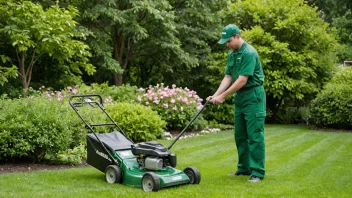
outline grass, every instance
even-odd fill
[[[248,177],[230,177],[226,175],[236,170],[237,154],[232,131],[226,131],[199,137],[195,137],[179,140],[171,150],[177,154],[177,168],[182,170],[187,166],[191,165],[196,167],[201,171],[202,179],[200,185],[187,185],[162,189],[155,193],[146,193],[141,189],[118,184],[110,185],[104,181],[104,174],[91,167],[49,171],[41,171],[26,173],[13,173],[0,175],[0,197],[108,197],[212,197],[337,197],[350,197],[352,193],[352,182],[351,178],[352,172],[352,133],[321,132],[309,129],[303,126],[281,125],[266,125],[266,177],[261,183],[251,183],[247,182]],[[170,145],[171,141],[161,141],[166,146]]]

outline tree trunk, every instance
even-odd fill
[[[122,85],[123,83],[123,75],[122,74],[118,74],[115,72],[113,72],[114,82],[115,85],[118,86]]]
[[[119,62],[120,66],[123,70],[126,70],[129,62],[130,61],[132,60],[132,45],[129,39],[125,44],[125,39],[123,34],[121,30],[117,27],[114,28],[113,37],[113,58],[117,61]],[[124,74],[120,73],[113,72],[114,81],[115,85],[119,86],[123,84],[124,82],[123,75]]]
[[[23,89],[28,88],[27,79],[25,71],[25,61],[24,54],[22,53],[20,53],[19,68],[20,73],[22,80],[22,87],[25,88]]]
[[[114,31],[113,36],[114,34],[113,43],[113,58],[117,61],[118,61],[121,67],[123,64],[123,56],[124,44],[122,32],[117,28],[114,28]],[[119,86],[122,85],[123,81],[122,74],[119,74],[115,72],[113,72],[114,81],[115,85]]]
[[[25,69],[25,57],[23,52],[22,51],[19,55],[19,71],[21,78],[22,82],[23,94],[26,98],[27,94],[26,90],[28,89],[29,83],[27,80],[27,77]]]

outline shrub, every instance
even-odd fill
[[[86,158],[87,155],[86,150],[86,145],[80,144],[80,145],[72,149],[66,149],[68,150],[58,152],[57,155],[50,158],[48,158],[48,160],[52,160],[60,164],[64,164],[75,165],[82,164],[82,158]]]
[[[11,158],[27,158],[33,160],[41,161],[47,153],[56,153],[60,151],[65,150],[71,146],[79,144],[82,131],[76,126],[81,125],[77,116],[74,116],[69,106],[61,103],[55,102],[42,97],[35,97],[31,98],[23,98],[11,100],[0,100],[0,111],[2,112],[0,116],[0,160],[7,160]]]
[[[139,94],[136,101],[145,106],[149,106],[161,116],[161,118],[167,122],[167,129],[183,129],[202,107],[202,99],[197,95],[195,91],[190,90],[187,88],[177,88],[175,84],[170,89],[167,85],[165,88],[163,84],[159,85],[151,86],[145,90],[141,88],[138,90]],[[188,129],[199,129],[204,127],[205,121],[202,115],[198,117]]]
[[[156,112],[149,107],[144,106],[139,104],[132,104],[124,102],[119,103],[115,103],[107,104],[106,107],[107,111],[115,122],[120,126],[125,134],[135,142],[139,142],[151,140],[154,140],[161,137],[164,130],[166,126],[166,122],[161,119]]]
[[[137,89],[139,89],[135,86],[131,86],[127,84],[128,85],[114,86],[105,94],[115,101],[120,102],[129,102],[131,103],[135,101],[137,97]]]
[[[287,107],[280,109],[277,114],[277,118],[275,119],[276,123],[285,124],[308,124],[309,118],[309,108],[307,107],[297,107],[287,106]]]
[[[313,124],[319,127],[328,127],[348,129],[352,129],[352,89],[351,85],[352,81],[352,69],[346,69],[337,73],[333,78],[330,83],[326,85],[320,94],[312,101],[310,109],[311,116],[311,120]]]
[[[213,127],[220,127],[220,125],[234,125],[234,104],[233,102],[234,98],[232,97],[227,97],[223,103],[218,105],[209,104],[203,112],[204,112],[204,118],[209,121],[210,125]]]

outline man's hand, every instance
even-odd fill
[[[225,98],[221,93],[220,95],[213,97],[215,96],[210,96],[206,98],[206,100],[212,102],[214,104],[219,104],[224,103],[222,102],[226,99]]]
[[[221,94],[217,96],[212,99],[212,103],[215,104],[220,104],[224,102],[225,98],[223,95],[224,94]]]

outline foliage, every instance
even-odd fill
[[[278,110],[283,106],[303,106],[315,97],[315,95],[325,82],[332,76],[335,58],[334,53],[337,46],[337,42],[328,27],[328,24],[319,18],[318,12],[313,8],[309,6],[302,0],[298,1],[294,0],[270,0],[266,1],[246,0],[231,4],[231,9],[226,15],[228,23],[234,23],[240,26],[242,30],[242,36],[245,40],[256,48],[260,56],[263,66],[265,77],[265,88],[267,96],[267,107],[272,110],[274,121]]]
[[[194,72],[205,66],[205,58],[210,52],[209,40],[214,39],[215,33],[214,28],[220,29],[220,17],[216,14],[226,6],[226,0],[210,0],[206,1],[198,0],[181,1],[177,0],[145,1],[113,1],[109,0],[95,1],[70,1],[60,2],[60,6],[74,5],[81,11],[77,19],[82,26],[81,31],[90,32],[86,41],[91,48],[93,56],[91,60],[98,67],[97,72],[94,76],[94,82],[101,83],[107,81],[111,84],[119,85],[126,83],[145,87],[149,85],[167,81],[171,84],[177,82],[184,84],[189,83],[187,78],[178,78],[182,75],[191,76],[191,68],[197,67]],[[37,0],[46,6],[51,5],[47,1]],[[195,79],[192,84],[197,84],[199,79]],[[90,76],[87,81],[93,80]]]
[[[215,125],[212,127],[214,127],[220,124],[231,125],[235,124],[234,123],[234,99],[231,95],[231,97],[227,97],[223,103],[219,105],[217,105],[209,104],[204,112],[204,116],[203,117],[212,124],[210,125]]]
[[[191,119],[196,115],[197,111],[202,108],[202,99],[197,95],[195,91],[190,90],[187,88],[178,88],[174,84],[170,89],[168,86],[164,86],[164,84],[158,84],[155,86],[150,86],[146,89],[139,89],[139,94],[136,101],[143,105],[149,106],[161,116],[167,123],[167,129],[180,129],[184,128]],[[198,117],[189,128],[192,129],[198,129],[204,127],[204,120],[201,114]]]
[[[144,57],[138,61],[138,65],[143,65],[136,73],[139,77],[140,81],[139,86],[145,87],[151,84],[156,84],[162,82],[169,85],[174,84],[197,91],[198,95],[203,98],[209,96],[209,84],[203,82],[209,77],[207,74],[207,58],[211,53],[211,49],[217,39],[222,27],[220,14],[227,5],[228,0],[190,0],[186,1],[180,0],[169,0],[171,6],[174,12],[175,20],[176,36],[179,40],[181,49],[185,52],[187,56],[182,55],[178,52],[181,56],[177,55],[176,57],[171,54],[167,57],[170,62],[164,65],[161,55],[165,53],[164,49],[158,50],[157,54],[153,56],[151,61],[149,57]],[[161,64],[155,64],[159,62]]]
[[[144,106],[139,104],[132,104],[124,102],[117,103],[111,103],[106,106],[107,111],[115,122],[119,125],[125,134],[135,142],[141,142],[145,141],[154,140],[161,137],[164,130],[166,126],[166,122],[161,119],[158,114],[149,107]]]
[[[16,53],[18,60],[17,66],[22,80],[22,84],[23,88],[28,88],[31,81],[33,67],[40,57],[46,54],[60,62],[61,71],[69,75],[82,75],[81,67],[89,74],[93,74],[95,71],[94,67],[88,63],[88,57],[90,56],[89,47],[77,39],[86,37],[75,30],[76,22],[72,19],[77,15],[78,10],[72,7],[68,7],[68,9],[64,9],[54,6],[44,11],[40,5],[27,1],[14,2],[9,1],[0,4],[0,16],[3,20],[0,25],[0,30],[1,36],[5,37],[7,42],[12,45],[13,49]]]
[[[77,117],[72,114],[69,106],[54,101],[50,101],[43,97],[34,97],[30,98],[23,98],[11,100],[7,99],[0,100],[0,107],[1,111],[0,120],[0,160],[7,160],[13,158],[23,158],[38,161],[43,160],[46,154],[53,154],[66,149],[73,145],[79,144],[81,140],[82,132],[79,128],[81,125]]]
[[[105,98],[104,101],[109,103],[110,102],[114,101],[119,102],[134,102],[137,97],[137,88],[136,86],[132,86],[128,84],[124,84],[120,86],[109,86],[107,82],[99,84],[97,83],[93,83],[90,85],[80,84],[76,86],[75,87],[77,93],[80,94],[98,94]]]
[[[312,101],[311,106],[310,112],[311,112],[312,123],[319,127],[324,127],[343,128],[352,129],[352,90],[351,86],[352,80],[352,69],[346,68],[335,75],[331,81],[327,84],[317,98]]]
[[[61,151],[57,153],[57,155],[51,158],[48,159],[51,160],[52,160],[58,163],[63,164],[75,165],[82,164],[82,158],[87,158],[86,147],[85,145],[81,144],[76,147],[72,149],[69,149],[65,151]]]
[[[352,56],[351,52],[352,44],[352,1],[348,0],[308,0],[309,4],[318,8],[321,14],[320,14],[323,19],[328,22],[334,27],[336,28],[339,41],[343,47],[339,48],[337,55],[339,62],[343,63],[342,62],[346,60],[352,60]]]
[[[208,89],[208,95],[203,97],[206,97],[213,94],[218,86],[219,86],[225,74],[224,72],[226,63],[224,57],[228,54],[225,52],[214,52],[208,56],[207,61],[208,68],[207,69],[207,78],[204,79],[204,84],[209,84]],[[220,124],[234,124],[234,99],[232,95],[231,97],[227,97],[223,103],[219,105],[209,105],[204,112],[204,118],[210,122],[210,124],[216,126]],[[209,89],[210,86],[213,89]]]
[[[310,119],[311,115],[310,114],[309,107],[291,107],[287,106],[289,107],[282,107],[284,108],[280,110],[277,115],[276,123],[289,124],[309,124]]]
[[[107,82],[105,83],[100,84],[96,83],[93,83],[89,86],[85,85],[81,85],[77,90],[81,93],[92,93],[101,95],[106,98],[106,102],[116,101],[117,102],[132,102],[136,99],[137,95],[137,88],[136,86],[132,86],[128,84],[124,84],[119,86],[114,86],[116,85],[109,86]]]
[[[8,78],[16,78],[18,75],[16,70],[17,68],[16,66],[12,65],[12,67],[4,67],[1,65],[7,62],[12,60],[8,57],[4,55],[0,55],[1,60],[0,65],[0,85],[2,86],[6,83],[8,82]]]

